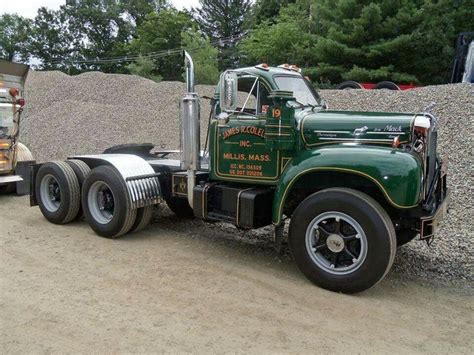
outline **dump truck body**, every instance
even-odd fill
[[[0,60],[0,189],[9,192],[15,191],[19,194],[27,194],[29,191],[29,166],[35,162],[27,147],[19,142],[20,126],[20,122],[24,104],[24,85],[29,70],[29,66]]]

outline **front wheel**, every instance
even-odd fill
[[[373,286],[381,280],[391,268],[395,255],[397,242],[394,227],[388,215],[376,201],[367,195],[355,190],[340,188],[331,188],[313,194],[306,198],[295,210],[291,220],[289,234],[289,246],[298,267],[312,282],[321,287],[332,291],[348,293],[360,292]]]

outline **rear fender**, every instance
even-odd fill
[[[158,175],[151,166],[142,158],[138,156],[130,154],[100,154],[98,155],[82,155],[70,157],[70,159],[76,159],[84,161],[92,169],[98,166],[105,165],[113,167],[122,178],[128,190],[129,198],[132,208],[139,208],[159,203],[162,199],[162,194],[160,184],[158,179]]]
[[[286,200],[291,193],[292,188],[299,179],[307,174],[321,171],[343,173],[348,174],[348,178],[343,187],[351,188],[351,174],[361,176],[373,182],[380,190],[390,205],[398,209],[409,209],[417,206],[421,200],[422,182],[422,172],[421,163],[417,157],[409,153],[386,147],[358,146],[332,146],[310,150],[305,150],[288,165],[282,175],[276,189],[273,207],[273,221],[276,225],[281,223],[284,205]]]

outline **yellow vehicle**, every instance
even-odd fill
[[[24,85],[29,68],[28,65],[21,64],[0,60],[0,193],[6,193],[29,194],[29,173],[30,165],[34,164],[35,162],[29,149],[23,144],[18,141],[20,130],[20,121],[25,101],[23,97]]]

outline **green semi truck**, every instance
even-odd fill
[[[446,166],[436,153],[437,119],[428,112],[415,114],[341,111],[330,110],[295,66],[269,67],[265,64],[227,71],[222,74],[212,101],[207,138],[203,151],[200,140],[200,99],[194,89],[194,65],[191,57],[185,52],[187,93],[180,105],[182,117],[180,159],[170,159],[172,151],[154,151],[151,144],[122,145],[107,149],[104,154],[71,156],[68,160],[38,164],[32,168],[31,205],[38,205],[49,222],[60,224],[71,222],[82,214],[95,232],[100,236],[113,238],[142,229],[150,222],[153,206],[163,201],[181,218],[197,217],[207,221],[225,221],[244,229],[253,229],[273,225],[275,229],[275,241],[278,246],[283,238],[285,223],[289,219],[288,242],[290,250],[298,267],[312,282],[329,290],[348,293],[360,292],[378,283],[390,271],[398,246],[417,237],[431,241],[439,222],[447,210],[449,194],[446,184]]]

